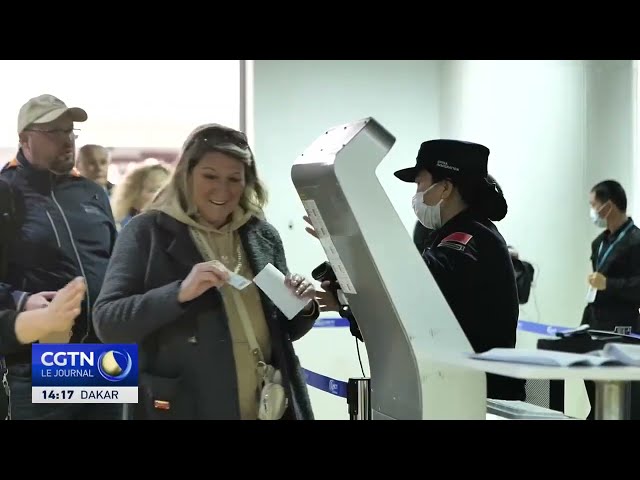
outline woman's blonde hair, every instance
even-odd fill
[[[139,166],[128,172],[120,183],[114,187],[112,203],[112,211],[116,222],[120,222],[131,213],[132,209],[136,208],[140,194],[143,189],[145,180],[151,175],[156,172],[161,172],[170,177],[170,170],[164,165],[159,163],[157,164]]]
[[[258,176],[253,153],[250,148],[244,133],[219,124],[206,124],[198,127],[191,132],[184,143],[180,153],[178,162],[173,173],[171,180],[157,196],[148,209],[155,209],[170,205],[176,198],[180,206],[187,215],[194,216],[197,210],[192,198],[191,174],[194,168],[207,153],[216,152],[225,153],[243,162],[245,173],[245,187],[239,204],[244,210],[264,219],[264,208],[267,202],[267,191]]]

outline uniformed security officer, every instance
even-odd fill
[[[519,304],[523,305],[528,303],[532,284],[534,279],[535,270],[532,264],[526,261],[520,259],[518,251],[510,245],[507,246],[515,272]],[[426,228],[420,221],[417,221],[414,228],[413,235],[413,242],[421,254],[430,244],[429,240],[434,230]],[[501,189],[497,181],[490,174],[486,176],[490,183],[494,183],[499,191]]]
[[[507,204],[500,188],[487,178],[489,148],[475,143],[442,139],[423,142],[419,150],[415,166],[394,172],[401,181],[417,183],[417,192],[413,199],[413,207],[420,224],[434,231],[422,256],[475,351],[482,352],[495,347],[515,348],[519,309],[515,275],[507,245],[493,222],[503,219],[507,212]],[[487,396],[494,399],[525,400],[524,380],[487,374]],[[331,302],[321,292],[319,302],[330,307]],[[346,310],[341,313],[355,323],[351,313]]]

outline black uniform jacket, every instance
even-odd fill
[[[464,211],[449,221],[434,233],[430,245],[423,253],[423,257],[475,352],[481,352],[498,347],[515,348],[519,308],[516,281],[512,262],[505,240],[491,221],[474,216],[471,211]],[[487,397],[497,399],[511,399],[524,400],[524,380],[487,374]]]
[[[494,224],[487,219],[479,218],[470,211],[464,211],[433,232],[422,255],[425,261],[475,352],[480,353],[496,347],[515,348],[519,309],[516,281],[512,262],[506,243]],[[487,374],[487,396],[494,399],[515,400],[525,400],[525,380]],[[362,339],[352,314],[348,311],[341,314],[350,319],[352,334]]]

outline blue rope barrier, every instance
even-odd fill
[[[345,327],[349,327],[349,321],[344,318],[320,318],[314,323],[314,328],[326,328]]]
[[[303,368],[306,378],[307,384],[313,387],[339,397],[347,398],[347,382],[331,378]],[[524,320],[519,320],[517,330],[547,336],[553,336],[558,332],[564,332],[575,329],[575,327],[568,327],[548,325]],[[315,328],[340,328],[349,326],[348,320],[341,318],[323,318],[316,321]],[[628,334],[636,338],[640,338],[639,334]]]
[[[303,369],[306,379],[307,384],[318,389],[339,397],[346,398],[347,396],[347,382],[334,379],[311,371],[306,369]]]

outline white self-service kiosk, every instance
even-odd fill
[[[471,353],[472,348],[376,176],[376,169],[394,145],[395,137],[373,118],[366,118],[355,122],[331,128],[318,137],[296,160],[292,168],[292,179],[306,211],[311,220],[361,331],[369,355],[371,395],[370,400],[372,419],[486,419],[486,373],[437,362],[438,354]]]

